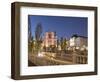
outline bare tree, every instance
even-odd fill
[[[42,35],[42,27],[41,23],[38,23],[35,30],[35,35],[36,45],[35,43],[37,52],[40,50],[42,41],[41,39]]]
[[[29,52],[31,52],[33,47],[32,44],[33,46],[33,38],[31,30],[33,30],[31,28],[31,24],[30,15],[28,18],[28,46]]]
[[[42,31],[42,27],[41,23],[38,23],[36,27],[35,34],[35,38],[38,42],[41,38]]]
[[[65,52],[67,44],[66,42],[66,38],[61,37],[60,43],[61,45],[61,50],[64,50]]]

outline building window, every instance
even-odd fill
[[[48,38],[51,39],[52,37],[52,35],[50,34],[48,34]]]

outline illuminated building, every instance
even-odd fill
[[[70,38],[70,47],[77,49],[84,50],[82,49],[87,49],[87,37],[81,36],[75,36],[77,35],[73,36]]]
[[[56,47],[57,45],[57,37],[55,32],[46,32],[43,39],[43,46],[47,47],[54,46]]]

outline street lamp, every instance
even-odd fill
[[[38,57],[43,57],[44,55],[43,54],[39,52],[38,55]]]

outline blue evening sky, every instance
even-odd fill
[[[42,34],[43,36],[45,32],[49,32],[54,31],[56,32],[58,38],[62,37],[69,38],[74,34],[78,34],[78,35],[87,37],[88,35],[87,36],[88,28],[87,30],[88,26],[88,19],[84,17],[71,17],[57,16],[43,16],[39,15],[41,16],[37,15],[29,15],[30,20],[31,30],[33,36],[33,38],[35,34],[35,30],[38,23],[41,23],[42,25],[42,32],[43,30]]]

